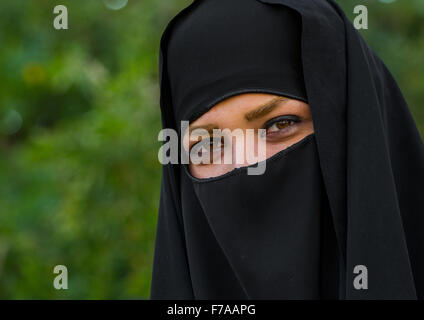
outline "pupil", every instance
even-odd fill
[[[280,129],[281,129],[287,126],[288,125],[288,121],[284,120],[286,121],[281,121],[277,123],[277,127]]]

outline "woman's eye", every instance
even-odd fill
[[[289,120],[282,120],[284,121],[279,121],[270,126],[267,130],[270,134],[272,132],[276,132],[278,131],[286,128],[294,123],[293,121]]]
[[[207,153],[214,154],[221,151],[222,145],[222,139],[220,138],[206,138],[201,140],[201,141],[197,143],[191,148],[191,152],[192,152],[200,157],[204,156],[204,153],[209,154]]]
[[[271,134],[286,129],[291,126],[301,121],[300,120],[297,116],[282,116],[284,117],[279,117],[271,120],[267,122],[265,126],[266,132],[267,134]]]

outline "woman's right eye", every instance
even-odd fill
[[[205,159],[209,154],[210,160],[211,161],[216,156],[221,154],[223,146],[223,142],[221,138],[222,137],[215,137],[211,138],[205,138],[203,139],[199,142],[193,145],[191,149],[190,148],[190,153],[197,156],[197,157]]]

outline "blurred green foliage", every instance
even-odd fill
[[[157,159],[159,144],[157,137],[160,127],[158,80],[158,50],[160,37],[170,18],[192,1],[184,0],[130,0],[122,10],[109,10],[102,0],[82,1],[28,0],[0,1],[0,269],[0,299],[70,299],[147,298],[149,294],[160,180],[160,165]],[[396,1],[390,4],[369,0],[367,4],[370,16],[369,30],[360,31],[393,72],[410,105],[420,129],[424,133],[424,0]],[[59,31],[53,28],[53,7],[65,3],[69,12],[69,30]],[[53,289],[53,267],[60,264],[67,265],[69,273],[69,290]],[[359,2],[352,0],[339,0],[349,17],[353,18],[353,7]],[[121,0],[107,0],[111,3]]]

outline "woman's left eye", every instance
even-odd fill
[[[272,120],[267,122],[265,126],[266,132],[267,134],[272,133],[278,132],[287,128],[295,124],[296,123],[300,122],[300,118],[293,116],[288,116],[284,117],[281,117],[273,119]]]
[[[283,129],[288,127],[289,126],[293,124],[293,121],[289,120],[282,120],[284,121],[279,121],[270,126],[267,130],[269,132],[276,132]]]

